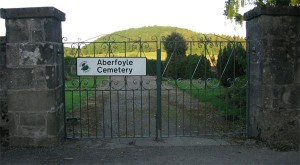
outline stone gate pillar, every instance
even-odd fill
[[[49,146],[57,144],[64,138],[64,128],[63,73],[62,61],[63,57],[63,51],[61,21],[65,21],[65,14],[53,7],[43,7],[41,8],[27,8],[1,9],[1,18],[5,18],[6,30],[6,66],[8,74],[8,87],[7,94],[9,125],[9,143],[13,146]]]
[[[300,143],[300,56],[300,7],[257,7],[245,14],[244,17],[246,21],[247,37],[247,45],[249,52],[250,63],[249,68],[250,77],[249,104],[249,135],[265,141],[271,145],[277,147],[299,147]]]

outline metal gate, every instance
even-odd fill
[[[246,105],[247,101],[246,96],[247,79],[246,74],[246,54],[244,42],[230,41],[222,39],[213,41],[204,37],[189,41],[170,41],[165,38],[147,41],[127,39],[123,41],[115,40],[113,36],[107,36],[100,42],[65,42],[65,59],[64,63],[65,73],[65,120],[67,138],[103,138],[126,137],[153,137],[192,136],[240,133],[246,133]],[[133,57],[138,58],[147,57],[147,76],[76,76],[76,57]],[[185,45],[184,52],[180,45]]]

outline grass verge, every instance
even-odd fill
[[[95,77],[91,76],[81,77],[74,76],[65,81],[65,104],[66,112],[71,112],[72,110],[80,108],[80,106],[87,102],[87,100],[91,99],[95,96],[97,88],[98,87],[102,85],[103,81],[107,79],[107,77]]]

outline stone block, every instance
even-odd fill
[[[61,43],[62,41],[62,36],[61,38],[62,33],[61,28],[61,22],[57,20],[50,18],[35,18],[33,19],[22,19],[10,20],[6,20],[7,32],[7,42],[10,43],[17,43],[28,42],[32,43],[45,42],[56,42]],[[26,31],[22,30],[25,29]]]
[[[295,72],[294,76],[295,82],[293,83],[300,84],[300,56],[299,54],[296,58],[295,66],[294,70],[295,68]],[[299,53],[300,55],[300,50]],[[300,45],[299,46],[300,48]]]
[[[65,14],[59,10],[53,7],[34,7],[30,8],[18,8],[6,9],[2,9],[0,10],[1,14],[1,18],[8,19],[15,19],[22,18],[20,19],[31,18],[52,18],[61,21],[65,21]]]
[[[46,136],[42,137],[35,137],[37,138],[31,137],[13,136],[9,138],[9,143],[11,146],[22,147],[50,147],[60,145],[62,143],[62,139],[59,137],[50,137]]]
[[[273,87],[273,91],[274,103],[279,110],[292,109],[292,108],[296,109],[300,107],[300,85],[296,86],[294,85],[290,85],[288,86],[275,86]]]
[[[48,41],[61,43],[62,41],[62,34],[61,25],[61,21],[59,21],[55,19],[45,19],[44,26],[45,29],[44,29],[46,33],[45,34],[45,41]]]
[[[8,68],[8,88],[11,89],[55,89],[60,86],[61,86],[63,82],[62,75],[62,68],[58,66],[52,66],[49,65],[45,66],[38,66],[31,68]]]
[[[64,103],[63,97],[64,95],[64,86],[60,85],[62,86],[60,86],[55,89],[56,93],[56,105],[58,106],[62,103]]]
[[[57,87],[57,80],[58,82],[57,77],[58,79],[57,74],[57,70],[56,72],[57,67],[55,66],[46,66],[45,69],[45,73],[47,78],[46,82],[47,80],[47,86],[49,89],[53,89],[53,88]]]
[[[284,63],[279,60],[270,64],[270,69],[272,77],[274,77],[273,82],[275,84],[282,85],[286,84],[290,84],[294,82],[294,65],[290,63]]]
[[[6,64],[6,41],[5,43],[6,37],[0,37],[0,67],[1,67],[5,66]],[[0,68],[1,69],[3,68]]]
[[[41,137],[43,137],[47,136],[46,134],[46,130],[45,126],[20,126],[19,132],[19,136],[26,137],[33,137],[37,139]]]
[[[48,78],[45,72],[45,67],[35,67],[34,70],[34,89],[49,89],[47,85],[47,80]]]
[[[12,112],[46,112],[54,109],[61,103],[57,103],[58,98],[62,97],[61,96],[57,96],[57,91],[55,90],[8,90],[8,103],[9,111]]]
[[[18,112],[13,112],[9,111],[8,113],[8,117],[9,121],[8,120],[9,126],[9,132],[10,136],[16,136],[20,133],[19,132],[18,130],[20,121],[19,114]]]
[[[27,89],[32,88],[34,87],[33,76],[33,68],[9,68],[7,69],[8,75],[8,88],[11,89]]]
[[[44,65],[55,64],[57,60],[59,45],[51,43],[28,44],[16,44],[8,43],[7,46],[7,66],[11,67],[20,66],[29,66]]]
[[[15,20],[10,19],[6,20],[6,29],[7,43],[14,43],[25,42],[29,42],[30,40],[30,33],[27,33],[30,31],[30,27],[28,26],[27,25],[27,20],[25,19],[17,19]]]
[[[35,139],[31,137],[22,137],[14,136],[10,136],[9,139],[9,145],[12,146],[21,147],[32,146],[36,146],[34,145],[35,143]]]
[[[63,79],[64,81],[63,73],[63,69],[64,69],[62,65],[56,65],[56,73],[57,79],[56,77],[57,82],[56,80],[56,86],[60,86],[63,85]]]
[[[56,110],[50,111],[47,112],[47,118],[46,116],[47,123],[47,127],[46,125],[47,131],[47,135],[53,136],[57,136],[62,128],[63,128],[64,124],[65,123],[62,123],[60,119],[62,117],[59,115],[64,115],[62,114],[61,113],[61,107],[59,106]]]
[[[62,81],[62,77],[58,77],[60,76],[57,74],[61,74],[62,70],[59,70],[58,66],[47,66],[43,67],[38,67],[34,68],[34,77],[35,89],[55,89],[62,85],[62,83],[60,84],[58,83]]]
[[[19,62],[20,64],[20,59],[21,59],[20,55],[20,51],[19,44],[13,44],[7,43],[6,48],[7,53],[6,62],[6,66],[11,67],[15,67],[20,65]]]
[[[59,65],[63,65],[64,55],[64,45],[62,44],[57,44],[57,46],[56,51],[57,49],[56,55],[57,53],[56,64]]]
[[[62,37],[61,22],[55,19],[49,18],[33,18],[31,19],[19,19],[9,20],[11,19],[6,20],[7,38],[7,42],[10,43],[21,43],[28,42],[32,43],[47,42],[54,42],[61,43],[62,41]]]
[[[40,127],[45,127],[46,122],[45,115],[46,117],[45,113],[36,112],[36,113],[35,113],[24,112],[20,113],[20,125],[23,126]]]

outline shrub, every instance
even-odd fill
[[[216,68],[217,66],[217,72],[222,86],[227,87],[231,86],[231,82],[237,77],[242,76],[246,74],[246,51],[241,44],[237,43],[233,42],[235,43],[228,43],[226,47],[222,50],[222,48],[219,52],[217,63]]]

